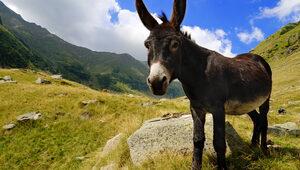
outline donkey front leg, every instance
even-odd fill
[[[223,170],[227,169],[226,162],[226,156],[225,158],[226,151],[225,132],[225,114],[224,109],[223,107],[215,110],[216,111],[212,113],[213,115],[214,133],[213,138],[213,142],[214,148],[217,154],[217,159],[218,169]]]
[[[202,166],[202,158],[204,145],[205,139],[204,127],[205,121],[205,116],[206,112],[201,109],[193,108],[191,106],[191,111],[193,119],[194,128],[193,135],[193,141],[194,147],[193,158],[192,169],[195,170],[200,170]]]

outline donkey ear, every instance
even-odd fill
[[[173,12],[170,23],[178,30],[180,29],[180,26],[184,18],[186,9],[186,0],[174,0],[173,11]]]
[[[148,11],[145,5],[142,0],[136,0],[136,8],[140,18],[142,22],[147,29],[151,31],[154,27],[158,25],[158,23],[155,19]]]

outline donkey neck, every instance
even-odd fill
[[[208,57],[214,52],[198,45],[194,42],[186,38],[185,38],[183,42],[183,46],[182,57],[180,73],[178,78],[183,85],[189,86],[197,81],[201,81],[205,79],[205,72],[207,64]]]

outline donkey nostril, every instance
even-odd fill
[[[162,80],[163,84],[167,79],[167,77],[165,75]]]
[[[151,83],[150,82],[150,78],[147,78],[147,81],[150,85]]]

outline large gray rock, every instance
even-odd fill
[[[187,115],[175,116],[171,115],[170,117],[167,116],[146,121],[141,128],[129,137],[127,142],[130,150],[130,154],[132,161],[135,165],[139,165],[148,159],[153,158],[161,153],[166,151],[170,153],[171,152],[186,154],[188,153],[192,153],[193,149],[193,121],[191,115]],[[227,145],[230,147],[227,147],[227,153],[249,149],[247,145],[243,142],[239,136],[230,124],[229,122],[226,122],[226,133]],[[213,125],[212,116],[209,114],[207,114],[206,119],[205,129],[206,137],[205,147],[204,149],[206,154],[214,154],[215,152],[213,148]]]
[[[17,121],[21,122],[25,122],[31,120],[37,120],[41,118],[42,116],[42,114],[38,112],[32,112],[28,113],[25,114],[21,115],[20,114],[17,118]]]
[[[280,124],[276,124],[272,126],[269,126],[268,129],[268,133],[270,133],[278,136],[291,135],[296,136],[300,136],[300,130],[297,125],[296,123],[292,122],[285,122],[287,123]]]

